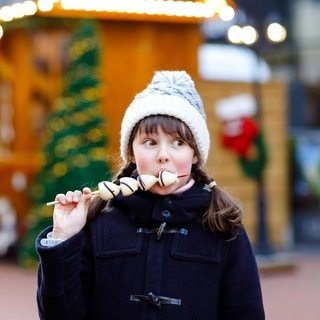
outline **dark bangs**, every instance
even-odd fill
[[[131,147],[133,139],[138,132],[140,133],[153,134],[157,134],[159,127],[166,134],[180,139],[189,145],[195,152],[199,159],[199,152],[194,138],[190,129],[185,123],[178,119],[171,116],[163,115],[153,115],[145,118],[140,121],[134,128],[131,135],[129,143],[129,148]],[[132,152],[132,150],[129,151]]]

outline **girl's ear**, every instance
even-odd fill
[[[129,155],[128,157],[130,162],[134,163],[135,164],[136,163],[134,155]]]
[[[195,164],[199,162],[199,160],[197,156],[195,155],[194,154],[192,164]]]

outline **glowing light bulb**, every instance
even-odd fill
[[[219,11],[219,17],[224,21],[231,21],[234,17],[235,16],[235,12],[233,8],[229,6],[225,5],[227,6],[223,6]]]
[[[256,29],[254,27],[247,25],[249,26],[244,26],[242,29],[242,42],[247,45],[251,45],[255,43],[256,42],[258,38],[258,34]]]
[[[50,0],[38,0],[38,3],[37,4],[40,11],[47,12],[52,10],[54,6],[54,1]]]
[[[267,36],[270,41],[278,43],[282,42],[286,39],[287,33],[286,28],[282,25],[278,23],[272,23],[268,25],[267,30]]]
[[[242,40],[242,31],[241,27],[237,25],[232,25],[228,30],[227,34],[229,41],[235,44],[240,44]]]

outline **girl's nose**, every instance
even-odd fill
[[[158,156],[158,162],[161,163],[165,163],[169,161],[169,159],[167,155],[163,154],[162,154]]]
[[[168,150],[167,150],[166,146],[162,145],[163,146],[160,146],[158,150],[158,154],[157,159],[158,163],[167,163],[169,160]]]
[[[158,163],[163,164],[168,162],[170,158],[170,147],[166,141],[159,142],[157,150],[157,161]]]

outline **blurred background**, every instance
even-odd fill
[[[100,180],[110,180],[117,169],[120,124],[124,111],[135,95],[149,83],[155,70],[174,69],[187,71],[193,78],[204,103],[211,137],[211,149],[207,166],[217,183],[242,201],[246,213],[244,221],[254,248],[261,274],[268,319],[320,319],[320,309],[314,299],[320,289],[319,269],[320,265],[320,94],[320,0],[208,0],[196,1],[140,0],[77,1],[73,0],[0,0],[0,282],[0,296],[7,297],[8,302],[0,301],[0,317],[4,319],[37,319],[34,301],[36,272],[38,260],[34,247],[35,238],[42,229],[51,224],[52,207],[45,206],[58,193],[86,186],[94,188]],[[22,308],[13,307],[10,302],[17,301],[17,294]]]

